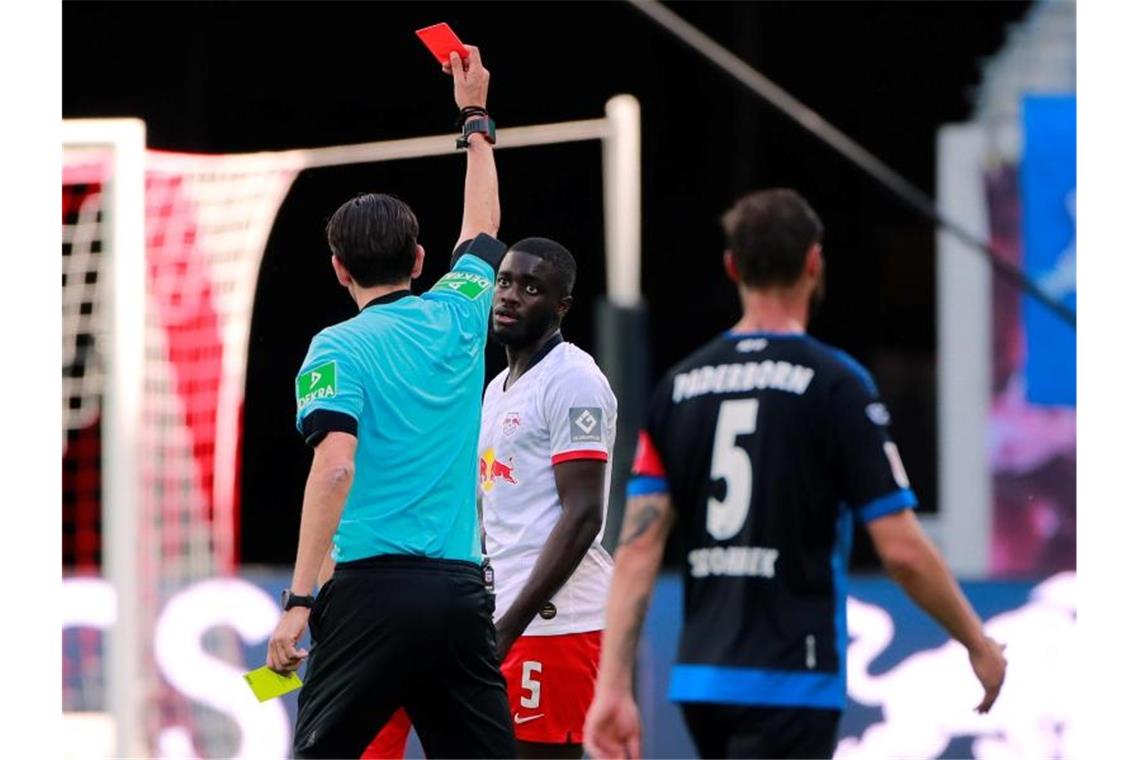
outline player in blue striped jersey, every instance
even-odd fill
[[[771,190],[743,197],[725,216],[727,274],[739,285],[744,317],[728,332],[718,336],[670,370],[653,395],[629,487],[629,501],[608,602],[602,659],[594,700],[586,722],[586,743],[592,757],[640,756],[640,721],[632,694],[632,664],[648,601],[670,528],[677,526],[684,554],[684,625],[669,688],[670,699],[679,703],[700,754],[706,757],[831,757],[845,700],[846,608],[845,582],[853,519],[864,522],[888,571],[924,610],[966,647],[983,692],[977,710],[987,712],[999,693],[1006,669],[1001,647],[985,635],[980,621],[913,515],[916,499],[888,430],[889,416],[869,373],[845,354],[805,335],[811,308],[823,290],[822,227],[812,208],[793,190]]]

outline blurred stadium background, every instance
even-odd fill
[[[580,261],[577,303],[564,328],[569,339],[595,354],[623,389],[622,440],[637,426],[637,397],[671,365],[737,318],[736,296],[720,269],[719,213],[748,189],[794,186],[817,208],[827,228],[828,297],[810,332],[849,351],[876,374],[928,526],[996,637],[1009,643],[1008,689],[990,716],[975,716],[966,657],[883,578],[864,535],[857,538],[850,600],[849,704],[837,757],[1071,757],[1076,509],[1075,334],[1072,327],[999,277],[980,253],[950,236],[627,4],[91,3],[63,5],[63,114],[67,123],[63,173],[63,696],[68,756],[284,757],[296,695],[259,706],[238,676],[261,662],[293,556],[308,452],[293,430],[292,377],[314,332],[351,314],[352,306],[328,271],[323,222],[344,198],[363,190],[393,191],[418,211],[429,261],[422,283],[438,278],[459,225],[462,162],[458,154],[376,161],[387,149],[295,151],[448,134],[454,116],[448,84],[411,32],[443,19],[480,48],[493,75],[489,108],[501,128],[584,121],[601,130],[609,98],[630,93],[640,105],[640,176],[640,215],[632,219],[607,202],[602,142],[593,139],[498,151],[505,241],[540,233],[563,241]],[[1075,310],[1075,5],[1061,2],[790,3],[670,3],[670,8],[803,101],[930,195],[944,213]],[[692,757],[693,749],[663,691],[680,618],[679,576],[661,579],[638,668],[650,757]],[[640,245],[637,303],[615,298],[613,263]],[[609,524],[620,522],[622,478],[616,477]],[[500,348],[487,347],[488,377],[503,366]],[[402,145],[409,155],[437,149],[431,140]],[[133,117],[108,132],[107,117]]]

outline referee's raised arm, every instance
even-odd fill
[[[497,174],[492,149],[495,138],[494,123],[490,118],[486,109],[490,73],[482,64],[480,53],[477,47],[467,45],[467,59],[461,58],[458,53],[452,52],[444,71],[453,77],[455,101],[460,111],[460,122],[464,132],[458,143],[467,150],[467,166],[464,190],[464,207],[461,228],[457,245],[474,238],[481,233],[497,237],[500,220],[500,211]]]

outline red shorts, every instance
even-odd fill
[[[522,636],[515,642],[501,666],[507,685],[509,702],[516,738],[521,741],[540,743],[582,744],[585,715],[593,696],[601,649],[601,631],[552,636]],[[397,711],[364,752],[361,758],[375,760],[403,757],[411,723],[403,709]]]
[[[362,760],[401,760],[405,756],[407,741],[412,727],[410,718],[403,708],[397,710],[368,746],[361,756]]]
[[[522,636],[515,642],[501,666],[507,684],[509,701],[516,738],[520,741],[563,744],[579,744],[583,742],[583,728],[585,716],[593,697],[601,650],[601,631],[552,636]]]

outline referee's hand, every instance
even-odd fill
[[[443,71],[454,78],[454,93],[457,107],[462,108],[472,106],[485,108],[487,101],[490,73],[482,64],[480,50],[475,46],[465,45],[468,55],[465,61],[455,52],[451,53],[448,63],[443,65]]]
[[[284,676],[297,669],[308,654],[307,650],[297,648],[296,644],[304,632],[308,624],[310,609],[298,606],[290,609],[283,614],[274,632],[269,641],[266,664],[270,669]]]

